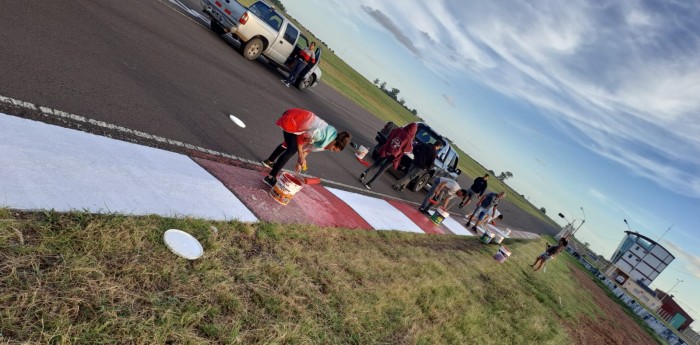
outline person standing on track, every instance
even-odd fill
[[[403,191],[409,183],[409,182],[428,171],[433,165],[437,155],[437,151],[444,146],[441,141],[437,141],[433,144],[418,142],[413,147],[413,154],[414,158],[411,167],[405,176],[397,181],[392,187],[394,189],[398,191]]]
[[[368,183],[364,184],[367,189],[371,189],[371,184],[389,168],[390,164],[393,164],[394,169],[398,168],[401,159],[405,153],[412,152],[412,145],[417,129],[417,123],[411,123],[403,127],[394,128],[390,133],[386,141],[378,150],[379,158],[361,174],[359,180],[363,182],[368,173],[375,167],[379,168],[377,172]]]
[[[336,129],[310,111],[298,107],[286,110],[276,123],[283,131],[284,142],[277,147],[268,158],[262,162],[264,166],[271,169],[269,175],[264,178],[264,182],[271,186],[277,184],[276,176],[293,155],[298,153],[298,159],[295,169],[296,173],[306,169],[307,164],[306,157],[310,152],[327,151],[335,152],[342,151],[351,139],[351,135],[345,131],[338,133]]]
[[[280,80],[288,87],[294,84],[299,76],[299,75],[307,66],[310,63],[314,64],[316,62],[314,48],[315,50],[315,42],[310,42],[309,47],[299,51],[293,70],[289,73],[288,77]]]
[[[469,203],[474,196],[478,194],[479,197],[482,197],[488,186],[487,181],[490,174],[486,174],[482,177],[479,177],[474,180],[472,185],[468,191],[467,190],[467,195],[466,199],[462,201],[459,205],[460,209]]]

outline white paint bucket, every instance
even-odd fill
[[[358,149],[356,150],[355,154],[357,158],[361,160],[365,157],[368,152],[368,148],[364,147],[365,146],[360,145]]]
[[[271,195],[275,200],[284,205],[287,205],[298,191],[302,189],[304,184],[303,180],[299,178],[288,172],[284,172],[278,176],[277,183],[272,188],[270,192]]]
[[[492,242],[496,244],[501,244],[504,239],[504,236],[502,234],[498,233],[496,233],[493,238]]]
[[[450,216],[448,212],[443,209],[442,207],[438,207],[431,217],[431,221],[432,220],[434,224],[439,225],[443,222],[442,221]]]
[[[487,230],[486,229],[480,238],[481,242],[485,244],[489,244],[493,238],[494,236],[495,235],[491,232]]]
[[[511,254],[510,250],[507,246],[503,245],[499,249],[495,255],[494,254],[494,259],[500,263],[504,262],[508,259]]]

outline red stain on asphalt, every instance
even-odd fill
[[[301,224],[312,224],[323,227],[340,227],[354,229],[365,229],[370,230],[373,228],[344,202],[320,185],[308,185],[295,195],[288,205],[283,205],[274,200],[269,193],[272,188],[262,181],[267,172],[247,169],[195,157],[192,159],[217,178],[243,202],[258,218],[265,221],[288,224],[292,223]]]
[[[442,224],[438,226],[433,223],[430,217],[418,211],[418,206],[413,205],[405,203],[400,201],[394,200],[385,200],[397,209],[403,213],[413,222],[421,228],[424,232],[432,234],[452,234],[447,227]]]

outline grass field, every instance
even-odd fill
[[[474,238],[420,235],[394,232],[371,232],[269,224],[211,223],[199,220],[49,212],[33,214],[17,214],[0,209],[0,341],[63,344],[148,343],[301,344],[573,344],[565,325],[603,317],[591,294],[571,279],[571,269],[566,260],[553,260],[546,272],[533,273],[528,265],[543,248],[544,240],[533,242],[508,241],[514,255],[502,265],[491,258],[498,246],[484,246]],[[203,243],[206,256],[191,264],[169,252],[160,239],[167,228],[180,228],[193,234]]]

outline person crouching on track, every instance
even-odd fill
[[[268,158],[262,162],[264,166],[271,168],[269,175],[264,178],[264,182],[271,186],[276,185],[276,178],[280,171],[293,155],[298,153],[298,160],[294,171],[299,172],[306,169],[307,164],[306,157],[310,152],[327,151],[335,152],[342,151],[351,139],[351,135],[345,131],[338,133],[336,129],[310,111],[298,107],[286,110],[281,117],[275,122],[283,131],[284,142],[277,147]]]
[[[408,152],[412,152],[412,145],[417,129],[417,123],[411,123],[403,127],[399,127],[395,128],[390,132],[386,142],[378,149],[379,158],[360,175],[359,179],[362,183],[366,177],[373,168],[378,167],[377,173],[364,185],[367,189],[371,189],[371,184],[387,170],[392,163],[395,170],[397,169],[404,154]]]

